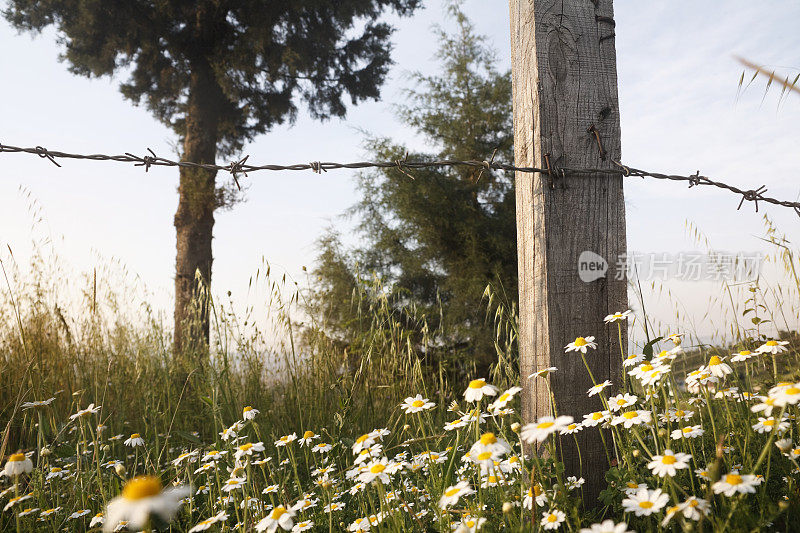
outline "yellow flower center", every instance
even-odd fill
[[[469,520],[465,522],[465,524],[466,526],[471,529],[472,528],[475,526],[475,521],[473,520]]]
[[[239,446],[238,449],[243,452],[247,452],[249,450],[253,447],[253,444],[251,443],[246,443],[244,444]]]
[[[136,477],[127,482],[123,488],[122,495],[126,500],[135,501],[158,495],[162,489],[162,485],[160,479],[154,476],[145,475]]]
[[[27,458],[26,457],[24,453],[15,453],[17,454],[13,454],[8,458],[8,462],[19,462],[23,461]]]
[[[686,427],[682,429],[683,433],[688,433],[693,431],[693,428],[691,427]]]
[[[640,370],[644,372],[648,372],[652,370],[653,370],[654,367],[648,363],[646,363],[640,366]]]
[[[776,346],[778,345],[777,341],[771,340],[766,342],[766,345],[771,347]]]
[[[634,482],[628,482],[627,485],[627,487],[631,489],[635,489],[638,488],[638,484]]]
[[[691,507],[696,507],[699,505],[699,501],[695,499],[691,499],[693,500],[690,500],[689,505]]]
[[[370,468],[370,472],[374,474],[378,474],[383,472],[386,468],[385,464],[379,463],[374,465]]]
[[[722,360],[717,356],[712,356],[709,360],[709,366],[714,366],[718,365],[722,363]]]
[[[502,402],[507,400],[510,396],[510,394],[506,393],[504,393],[498,398],[498,402]]]
[[[574,342],[575,347],[580,347],[584,346],[588,344],[585,338],[583,337],[577,337]]]
[[[303,434],[303,438],[306,439],[313,437],[316,434],[312,431],[307,431]]]
[[[418,408],[422,407],[424,405],[424,401],[418,399],[413,401],[412,404],[413,407]]]
[[[537,428],[540,429],[548,429],[554,425],[554,422],[549,421],[547,422],[543,422],[537,425]]]
[[[684,416],[685,415],[685,411],[681,410],[677,410],[675,413],[675,416],[680,417]]]
[[[133,439],[138,439],[140,438],[140,434],[136,433],[132,434],[131,434],[130,438]]]
[[[768,420],[764,420],[762,424],[765,426],[769,426],[770,427],[774,425],[775,423],[776,422],[772,419],[766,419]]]
[[[52,473],[57,473],[62,471],[62,468],[58,467],[52,467],[51,470]]]
[[[623,418],[625,418],[629,420],[634,418],[639,414],[635,411],[629,411],[622,414]]]
[[[800,388],[798,388],[793,386],[786,389],[785,389],[784,393],[786,394],[795,395],[800,394]]]
[[[744,351],[740,351],[739,354],[740,355],[744,356],[751,355],[751,352],[748,350],[742,350]]]
[[[773,406],[775,401],[775,398],[767,398],[764,403],[769,406]]]
[[[737,474],[728,474],[725,478],[725,482],[730,485],[736,485],[741,484],[743,480],[741,476]]]
[[[288,512],[286,508],[282,506],[278,506],[273,509],[271,513],[271,518],[275,520],[277,520],[283,515]]]
[[[478,453],[477,459],[481,461],[483,461],[487,460],[491,458],[492,454],[491,452],[483,452],[479,454]]]
[[[479,389],[485,386],[486,384],[485,380],[481,379],[475,379],[470,382],[468,387],[472,389]]]
[[[591,414],[591,419],[597,421],[595,420],[599,420],[603,418],[603,416],[601,412],[595,412]]]
[[[446,497],[450,497],[454,496],[459,493],[460,489],[456,488],[451,488],[445,492]]]
[[[539,496],[540,496],[543,492],[542,488],[539,485],[535,485],[533,488],[534,495],[538,497]]]
[[[649,501],[641,501],[643,502],[639,502],[639,507],[646,509],[649,509],[653,507],[653,502]]]
[[[557,521],[558,519],[558,517],[556,515],[552,514],[550,514],[547,519],[548,522],[552,523]]]
[[[626,404],[627,403],[625,399],[623,398],[619,399],[618,399],[616,403],[621,406]]]
[[[246,413],[252,411],[253,408],[251,406],[247,406],[243,408],[243,412]]]
[[[481,444],[486,445],[494,444],[498,441],[496,437],[493,433],[489,432],[482,435],[480,439]]]
[[[369,434],[365,434],[361,436],[356,440],[357,445],[358,444],[360,444],[367,440],[369,438]]]
[[[569,424],[567,427],[568,430],[574,430],[577,426],[577,424],[576,424],[572,423],[574,424]]]
[[[662,463],[665,464],[670,465],[676,463],[677,461],[675,457],[671,455],[665,455],[662,459]]]
[[[497,477],[493,475],[489,475],[487,478],[487,482],[490,483],[496,483],[497,481]]]

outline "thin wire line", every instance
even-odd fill
[[[149,155],[138,156],[128,152],[121,155],[91,154],[80,154],[49,150],[41,146],[31,147],[19,147],[0,144],[0,153],[17,153],[34,154],[50,161],[59,167],[58,159],[71,159],[131,163],[135,166],[143,166],[147,172],[152,166],[195,168],[227,172],[231,174],[238,185],[237,175],[264,170],[269,171],[296,171],[311,170],[318,173],[339,169],[396,168],[402,172],[406,169],[437,168],[458,166],[528,173],[543,173],[555,178],[571,175],[594,175],[636,177],[688,182],[690,188],[702,185],[717,187],[741,196],[737,209],[741,208],[745,201],[753,202],[758,213],[758,202],[764,202],[775,205],[792,208],[800,217],[800,202],[783,200],[765,196],[767,189],[764,185],[754,189],[744,189],[700,175],[699,171],[690,176],[666,174],[629,167],[617,161],[611,160],[619,169],[601,168],[585,168],[551,167],[546,169],[534,167],[520,167],[492,161],[447,159],[423,161],[410,161],[403,159],[392,161],[365,161],[345,163],[318,161],[286,165],[269,164],[257,165],[247,163],[248,156],[225,165],[209,164],[172,160],[158,156],[148,147]]]

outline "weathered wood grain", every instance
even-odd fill
[[[549,377],[559,414],[568,414],[581,421],[582,415],[602,408],[599,399],[585,396],[592,383],[578,354],[564,354],[564,346],[579,336],[595,335],[598,349],[588,354],[588,361],[598,382],[608,378],[616,385],[621,384],[621,363],[616,327],[604,326],[603,316],[627,308],[626,281],[615,279],[614,266],[619,255],[627,251],[622,177],[593,176],[557,177],[550,189],[548,175],[516,173],[519,280],[521,374],[524,388],[522,415],[527,422],[552,412],[546,382],[538,378],[527,380],[529,374],[552,365],[559,369]],[[516,165],[546,168],[545,153],[553,167],[594,168],[613,168],[612,159],[620,160],[620,132],[612,0],[510,0],[515,144]],[[598,431],[590,429],[577,434],[583,462],[582,470],[572,437],[562,439],[563,455],[568,473],[585,477],[584,495],[587,505],[594,505],[599,492],[605,485],[604,478],[607,462]],[[579,253],[589,250],[605,258],[611,268],[605,277],[587,284],[578,279]],[[602,159],[594,134],[589,131],[592,125],[598,130],[606,156]]]

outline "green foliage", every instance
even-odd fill
[[[18,29],[37,32],[54,25],[64,49],[62,56],[75,74],[92,77],[123,73],[129,77],[121,86],[122,95],[136,103],[142,102],[161,121],[181,136],[185,136],[189,90],[194,77],[208,72],[215,82],[210,97],[219,115],[218,137],[222,154],[238,151],[244,142],[282,122],[296,118],[298,98],[305,102],[312,116],[319,119],[345,115],[345,97],[353,103],[377,98],[390,63],[390,26],[378,19],[387,8],[406,16],[419,6],[419,0],[299,0],[288,2],[241,0],[232,2],[171,0],[158,2],[142,0],[110,3],[84,0],[11,0],[3,15]]]
[[[495,356],[492,320],[487,320],[481,296],[487,284],[494,284],[498,293],[517,294],[515,203],[513,176],[484,169],[459,167],[444,167],[409,171],[388,169],[361,174],[359,184],[363,199],[348,212],[357,219],[361,246],[348,250],[333,229],[322,240],[313,301],[313,310],[327,317],[328,334],[347,343],[353,341],[354,312],[350,297],[354,289],[374,275],[379,277],[397,308],[413,305],[425,316],[427,327],[438,332],[432,349],[445,350],[459,359],[478,359],[483,370]],[[496,56],[455,3],[448,8],[458,27],[454,35],[438,29],[441,44],[437,54],[441,72],[431,76],[412,74],[413,89],[406,90],[407,102],[397,107],[397,116],[426,139],[434,152],[415,152],[389,138],[368,138],[367,145],[372,157],[379,160],[475,159],[513,162],[511,90],[510,73],[496,71]]]

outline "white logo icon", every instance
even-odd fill
[[[580,255],[578,261],[578,271],[579,277],[583,282],[588,283],[604,277],[608,269],[608,263],[603,257],[591,251],[583,251]]]

